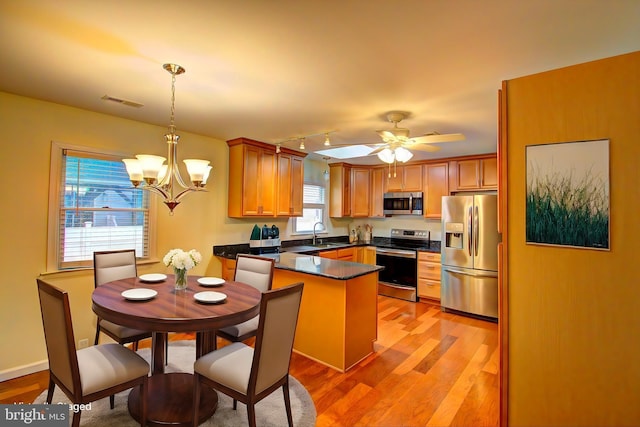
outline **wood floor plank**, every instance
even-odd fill
[[[487,346],[483,344],[480,346],[468,365],[465,368],[443,400],[436,411],[427,424],[429,426],[435,427],[445,425],[450,425],[455,416],[475,382],[475,379],[483,366],[488,352]]]

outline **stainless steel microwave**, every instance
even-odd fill
[[[391,192],[389,193],[384,193],[383,200],[383,211],[384,215],[423,215],[423,192]]]

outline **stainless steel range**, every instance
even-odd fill
[[[392,229],[389,239],[376,239],[376,264],[385,267],[379,274],[379,283],[378,290],[379,294],[404,299],[410,301],[418,301],[417,286],[417,250],[422,249],[428,249],[430,245],[430,232],[426,230],[416,230]]]

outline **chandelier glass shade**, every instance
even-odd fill
[[[164,64],[163,68],[169,72],[172,76],[171,111],[169,133],[165,135],[168,148],[167,158],[161,156],[146,154],[135,155],[135,159],[123,159],[130,179],[134,187],[150,191],[160,195],[172,214],[174,209],[185,195],[194,191],[203,191],[212,168],[207,160],[193,159],[183,159],[192,184],[188,186],[182,178],[178,167],[177,146],[180,137],[175,132],[174,118],[175,114],[175,84],[176,76],[185,72],[184,68],[175,64]]]
[[[377,154],[380,160],[386,163],[390,164],[398,161],[403,163],[409,161],[413,157],[413,153],[412,153],[407,149],[401,146],[394,148],[386,148],[381,151]]]

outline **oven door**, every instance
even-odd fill
[[[417,292],[417,254],[415,250],[407,250],[383,248],[376,248],[376,264],[385,267],[379,274],[379,279],[378,294],[404,299],[410,301],[418,301]]]

